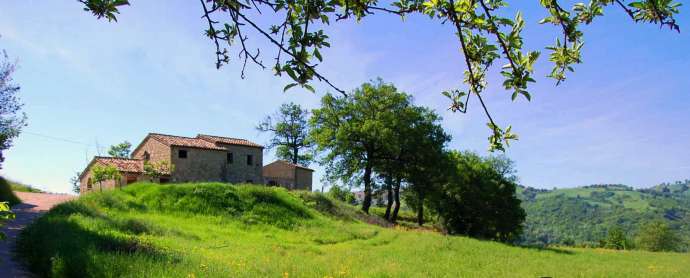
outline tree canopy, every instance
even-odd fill
[[[130,156],[131,150],[131,143],[127,141],[114,145],[110,146],[108,153],[110,156],[120,158],[127,158]]]
[[[291,103],[286,103],[281,106],[278,112],[274,115],[266,117],[263,121],[258,124],[257,131],[273,133],[267,148],[276,148],[276,156],[280,159],[286,160],[303,166],[308,166],[314,158],[312,149],[314,145],[309,136],[308,116],[309,112],[301,107],[299,104]]]
[[[244,79],[247,62],[252,63],[263,69],[271,67],[276,76],[287,75],[292,81],[284,90],[297,86],[314,91],[310,82],[316,80],[324,82],[343,95],[348,94],[319,72],[318,66],[325,59],[321,54],[321,49],[331,46],[326,30],[331,23],[351,19],[359,21],[381,13],[397,15],[403,18],[415,14],[427,16],[441,23],[450,23],[457,38],[463,59],[458,60],[466,70],[458,77],[465,85],[442,92],[450,101],[449,110],[466,113],[470,95],[476,96],[488,120],[490,150],[503,150],[510,141],[518,138],[510,126],[502,127],[494,120],[482,96],[490,88],[486,77],[490,70],[496,69],[503,77],[502,87],[510,93],[511,100],[520,97],[530,100],[529,84],[535,82],[533,67],[540,55],[540,51],[524,49],[524,38],[522,34],[525,24],[521,11],[532,1],[502,0],[398,0],[390,1],[366,0],[200,0],[200,12],[208,27],[204,33],[214,44],[217,69],[231,61],[231,57],[236,57],[243,66],[241,75]],[[653,23],[677,31],[681,30],[674,17],[679,11],[681,4],[672,0],[593,0],[566,5],[563,0],[539,0],[538,3],[547,15],[538,23],[553,26],[559,30],[560,35],[555,38],[553,43],[544,47],[553,66],[548,77],[553,78],[557,85],[565,81],[568,73],[574,71],[574,65],[582,63],[581,52],[584,45],[582,26],[591,24],[609,8],[621,9],[635,22]],[[84,9],[99,18],[116,21],[120,6],[130,5],[128,0],[78,0],[84,4]],[[252,34],[268,41],[275,49],[272,62],[265,62],[261,54],[270,53],[269,49],[252,49],[248,34]],[[505,17],[511,3],[518,10],[513,16]],[[259,17],[266,18],[272,12],[270,23],[265,27]]]
[[[26,116],[21,110],[23,105],[20,100],[17,94],[21,89],[17,84],[14,84],[12,76],[16,68],[15,63],[10,62],[7,54],[4,51],[0,56],[0,170],[5,159],[3,152],[11,147],[14,139],[20,134],[21,130],[26,124]]]
[[[393,123],[400,112],[410,105],[410,97],[403,93],[399,93],[393,85],[384,83],[380,80],[364,84],[355,90],[350,95],[337,97],[327,93],[322,99],[321,107],[313,110],[313,116],[310,122],[312,129],[310,134],[317,145],[317,150],[325,153],[322,161],[327,165],[329,174],[333,177],[348,180],[361,175],[365,194],[362,209],[367,213],[371,203],[372,181],[374,167],[388,156],[389,143],[393,142],[395,135]]]

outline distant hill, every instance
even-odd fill
[[[523,201],[523,206],[527,213],[526,225],[522,241],[523,244],[538,245],[560,244],[564,245],[597,246],[600,239],[606,236],[608,229],[617,226],[627,231],[629,237],[633,237],[640,226],[649,221],[663,219],[688,242],[690,242],[690,180],[666,183],[645,189],[634,189],[628,186],[617,184],[592,185],[583,187],[549,190],[520,187],[517,194]]]

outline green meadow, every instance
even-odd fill
[[[280,188],[209,183],[167,185],[139,184],[112,191],[89,194],[70,202],[59,205],[24,230],[18,242],[17,254],[37,275],[60,277],[543,277],[686,277],[690,272],[690,256],[686,253],[660,253],[570,248],[527,248],[457,236],[446,236],[433,231],[387,226],[379,217],[364,215],[355,208],[313,192],[289,192]]]

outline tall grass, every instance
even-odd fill
[[[2,177],[0,177],[0,202],[8,202],[11,206],[17,204],[21,203],[21,201],[13,192],[12,188],[10,184],[7,180]]]
[[[353,208],[317,193],[303,192],[289,192],[283,189],[243,185],[238,186],[206,183],[174,185],[138,184],[118,190],[86,195],[77,200],[57,206],[23,231],[18,244],[18,253],[35,273],[41,276],[68,277],[530,277],[543,276],[566,277],[674,277],[682,277],[690,272],[690,257],[684,254],[635,252],[592,249],[529,249],[459,237],[444,236],[437,233],[386,227],[368,223],[383,224],[378,217],[365,215]]]

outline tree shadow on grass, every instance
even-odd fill
[[[516,247],[524,249],[540,251],[551,252],[558,254],[573,255],[576,253],[574,251],[557,248],[545,246],[530,246],[524,245],[526,246],[515,245],[511,246]]]
[[[80,203],[74,202],[69,202],[58,206],[52,211],[37,220],[23,231],[18,239],[16,249],[17,255],[27,266],[30,270],[42,277],[56,276],[61,277],[116,277],[126,274],[126,269],[106,266],[94,258],[101,256],[119,256],[136,257],[144,260],[176,262],[180,260],[173,254],[165,253],[146,243],[139,241],[133,236],[121,233],[111,232],[96,232],[86,229],[69,217],[78,214],[85,217],[103,218],[107,217]],[[111,226],[116,231],[117,227]]]

